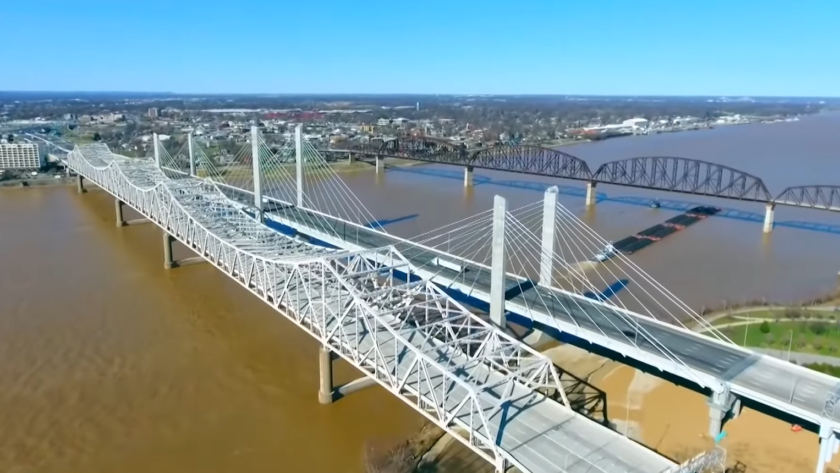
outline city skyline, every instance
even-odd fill
[[[828,46],[840,40],[830,21],[840,13],[840,5],[810,2],[771,9],[755,1],[730,4],[716,1],[695,5],[675,5],[663,2],[636,4],[605,2],[601,8],[566,7],[548,2],[519,3],[517,8],[491,8],[476,2],[446,3],[434,0],[419,7],[371,1],[362,8],[328,0],[313,1],[300,10],[259,0],[237,9],[213,9],[192,0],[172,4],[154,0],[137,9],[115,4],[65,5],[57,1],[4,6],[8,37],[27,39],[7,52],[6,60],[24,66],[0,78],[0,91],[171,91],[176,94],[328,94],[531,95],[840,97],[840,86],[833,79],[840,71],[840,66],[827,60]],[[51,53],[47,62],[37,52]]]

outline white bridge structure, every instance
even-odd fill
[[[67,153],[66,164],[77,176],[80,193],[85,178],[115,197],[118,226],[124,224],[122,209],[125,204],[162,229],[166,268],[173,267],[171,244],[177,240],[289,319],[321,344],[319,400],[330,404],[336,392],[344,394],[378,383],[495,466],[498,473],[514,466],[522,472],[687,473],[724,470],[725,452],[718,447],[679,465],[574,410],[561,372],[551,360],[508,331],[507,319],[580,340],[709,394],[710,435],[717,437],[726,418],[737,416],[743,401],[785,413],[820,431],[819,473],[837,449],[840,423],[833,407],[840,395],[840,380],[737,347],[715,330],[708,336],[686,329],[663,304],[645,314],[627,308],[632,290],[624,289],[618,301],[597,284],[631,276],[648,296],[665,300],[692,317],[692,311],[621,255],[596,267],[582,261],[606,243],[557,202],[557,188],[547,190],[545,200],[513,211],[497,196],[493,210],[408,241],[367,222],[375,220],[298,131],[294,145],[271,151],[254,128],[250,145],[224,165],[206,156],[192,138],[172,157],[155,138],[154,158],[128,158],[113,153],[103,144],[81,145]],[[363,372],[364,378],[339,388],[332,386],[332,361],[337,355]],[[489,321],[468,308],[465,302],[487,303]],[[540,224],[540,232],[530,230],[533,222]]]

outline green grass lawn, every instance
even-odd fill
[[[826,319],[822,320],[787,322],[770,322],[766,324],[759,323],[742,326],[724,328],[720,330],[736,344],[743,345],[746,337],[746,346],[784,350],[788,349],[789,343],[793,352],[813,353],[830,356],[840,356],[840,326],[837,322]]]

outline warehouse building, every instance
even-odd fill
[[[38,145],[33,143],[4,143],[0,145],[0,169],[38,169],[42,168],[44,164],[39,151]]]

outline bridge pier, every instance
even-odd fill
[[[80,194],[86,192],[84,186],[84,179],[82,175],[81,174],[77,174],[77,193]]]
[[[334,387],[333,370],[333,362],[335,357],[332,351],[329,347],[322,346],[319,350],[319,390],[318,395],[319,403],[325,405],[333,403],[337,399],[367,388],[376,384],[376,381],[372,378],[364,376],[355,380],[338,387]]]
[[[375,158],[375,163],[376,173],[379,174],[383,172],[384,172],[384,159],[381,155],[376,155]]]
[[[712,438],[716,438],[722,431],[724,425],[727,420],[737,418],[742,410],[741,401],[726,387],[722,392],[713,392],[708,401],[710,422],[709,427],[709,434]]]
[[[836,433],[828,425],[820,425],[819,436],[819,451],[816,469],[816,473],[825,473],[825,469],[827,465],[840,448],[840,441],[839,441]]]
[[[775,203],[768,203],[766,206],[766,210],[763,229],[763,233],[768,233],[772,232],[774,226],[775,214]]]
[[[121,227],[126,225],[123,214],[123,204],[121,200],[117,198],[114,199],[115,207],[116,226]]]
[[[162,232],[163,239],[164,263],[164,269],[172,269],[174,265],[172,253],[172,248],[173,238],[165,229]]]
[[[356,156],[351,152],[349,153],[348,154],[348,164],[352,164],[356,162]]]
[[[597,198],[596,187],[597,183],[594,181],[587,182],[586,192],[585,205],[588,206],[595,205]]]
[[[318,395],[319,403],[324,405],[333,403],[333,384],[332,361],[332,351],[328,348],[322,346],[319,350],[319,390]]]
[[[473,185],[473,171],[475,169],[471,166],[467,166],[464,170],[464,187],[472,187]]]
[[[502,196],[496,195],[494,199],[491,246],[490,305],[489,315],[491,323],[500,328],[506,328],[505,297],[506,258],[505,251],[505,234],[506,200]]]

